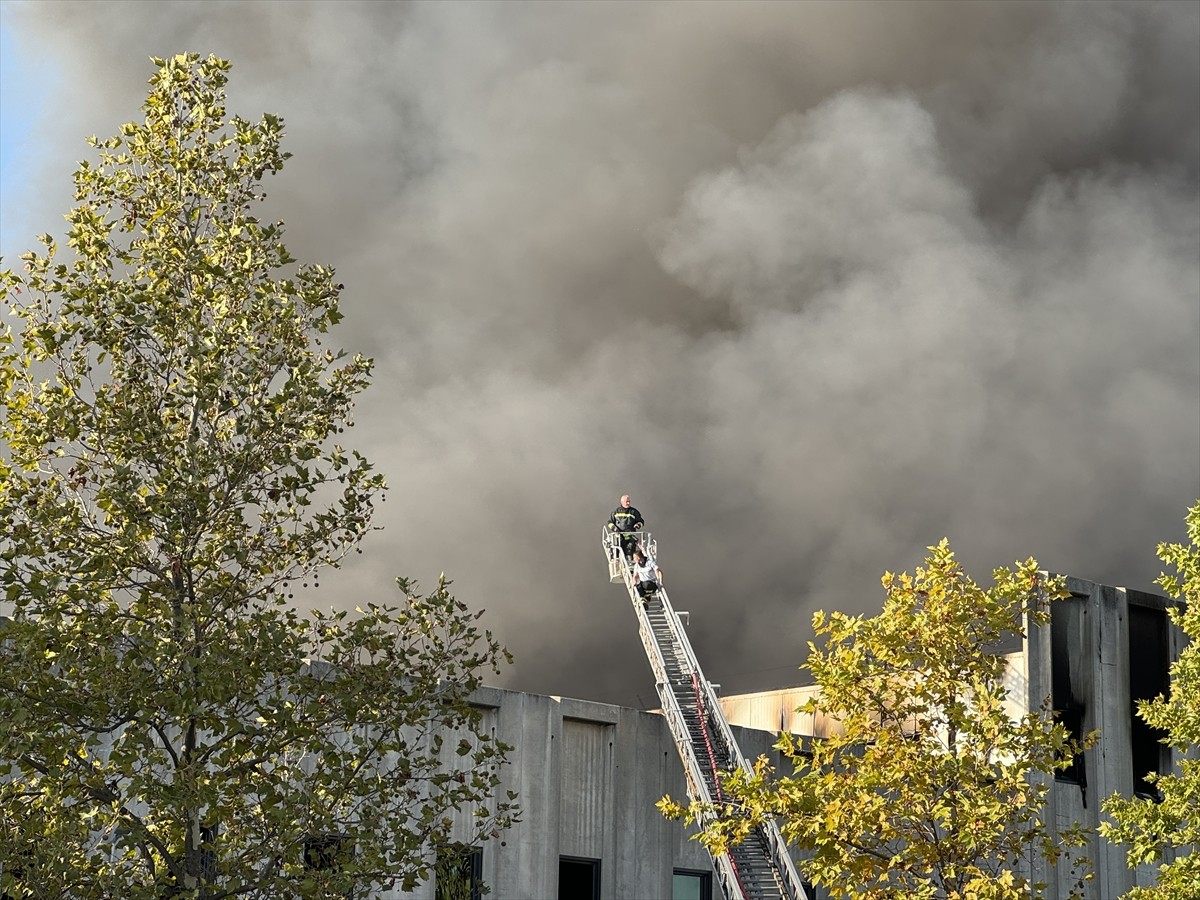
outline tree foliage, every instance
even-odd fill
[[[1169,609],[1169,615],[1190,640],[1170,669],[1170,696],[1141,702],[1137,712],[1150,725],[1165,732],[1165,743],[1172,748],[1179,762],[1178,772],[1148,775],[1159,795],[1158,799],[1114,796],[1104,802],[1104,810],[1112,820],[1101,824],[1101,834],[1126,845],[1131,866],[1160,861],[1157,885],[1136,888],[1126,896],[1138,900],[1191,900],[1200,895],[1200,764],[1195,748],[1200,747],[1200,502],[1189,510],[1186,520],[1190,544],[1164,543],[1158,546],[1159,559],[1175,568],[1175,574],[1164,574],[1156,581],[1170,596],[1182,599],[1182,607]]]
[[[10,616],[0,622],[0,892],[19,897],[344,897],[353,884],[415,884],[431,863],[430,848],[450,839],[451,810],[474,808],[479,841],[507,822],[513,806],[495,797],[496,771],[510,749],[483,728],[468,695],[508,656],[442,582],[426,596],[401,578],[398,602],[363,604],[357,611],[301,614],[287,601],[359,545],[386,484],[364,457],[335,443],[370,376],[372,361],[327,347],[342,288],[328,266],[297,266],[282,243],[283,226],[256,217],[264,178],[284,166],[281,119],[225,119],[226,60],[188,55],[156,60],[143,121],[126,124],[115,138],[91,141],[99,161],[80,163],[64,254],[50,234],[22,258],[25,270],[0,272],[0,296],[17,326],[0,332],[0,585]]]
[[[701,839],[718,851],[748,835],[749,829],[768,816],[779,820],[785,838],[812,854],[799,865],[808,880],[838,897],[890,900],[943,897],[953,900],[1024,900],[1041,889],[1031,878],[1037,859],[1055,863],[1066,853],[1078,867],[1079,888],[1087,875],[1085,863],[1072,852],[1085,838],[1077,828],[1056,835],[1039,820],[1051,773],[1066,766],[1075,750],[1063,726],[1054,722],[1048,704],[1026,714],[1009,708],[1005,658],[992,649],[1005,637],[1023,633],[1027,623],[1047,624],[1049,601],[1065,593],[1059,580],[1046,578],[1033,559],[994,572],[994,585],[986,590],[968,578],[943,539],[914,575],[885,573],[886,600],[881,614],[873,618],[816,612],[815,635],[826,638],[823,650],[811,644],[807,667],[820,691],[801,711],[820,714],[836,722],[829,735],[814,740],[804,753],[798,740],[785,734],[777,746],[796,768],[793,775],[779,775],[761,758],[750,775],[735,772],[724,781],[731,801]],[[665,797],[660,807],[669,815],[696,818],[697,809],[685,810]]]

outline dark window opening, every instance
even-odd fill
[[[354,857],[354,843],[348,835],[334,833],[306,836],[303,841],[303,859],[305,868],[311,871],[323,872],[339,870]]]
[[[1130,605],[1128,611],[1131,741],[1131,760],[1134,791],[1136,795],[1159,800],[1161,796],[1156,787],[1147,780],[1147,775],[1164,773],[1168,762],[1168,750],[1161,740],[1167,735],[1163,730],[1152,727],[1141,718],[1137,711],[1138,701],[1169,695],[1169,652],[1167,638],[1167,618],[1164,610]]]
[[[1065,705],[1061,707],[1057,703],[1054,712],[1056,720],[1062,724],[1071,740],[1076,742],[1082,739],[1083,732],[1082,722],[1083,714],[1083,707],[1072,705]],[[1071,755],[1069,764],[1065,767],[1058,770],[1056,774],[1056,779],[1063,782],[1086,786],[1086,770],[1083,752],[1079,751]],[[1065,759],[1069,751],[1065,751],[1062,755]]]
[[[710,872],[694,870],[675,869],[673,873],[672,892],[672,900],[712,900],[712,877]]]
[[[1054,716],[1063,726],[1072,742],[1080,742],[1084,735],[1083,725],[1086,708],[1083,702],[1082,673],[1077,669],[1084,664],[1084,650],[1083,643],[1085,606],[1081,599],[1073,597],[1055,601],[1051,605],[1051,661],[1052,701]],[[1086,769],[1084,752],[1080,751],[1072,755],[1069,764],[1056,772],[1056,780],[1079,785],[1082,789],[1084,802],[1086,807]]]
[[[450,844],[438,848],[435,864],[434,877],[434,900],[479,900],[483,895],[483,883],[482,879],[483,857],[482,849],[460,844]]]
[[[200,826],[200,845],[197,849],[193,871],[202,885],[217,885],[220,876],[217,843],[220,833],[220,823]],[[181,886],[177,878],[169,872],[165,872],[156,895],[165,898],[174,898],[185,894],[189,891]],[[119,843],[129,838],[125,829],[118,829],[117,836]],[[0,895],[0,900],[9,900],[5,895]]]
[[[560,857],[559,870],[558,900],[600,900],[600,860],[572,857]]]
[[[15,895],[8,892],[2,884],[0,884],[0,900],[17,900],[28,895],[24,886],[25,882],[25,872],[23,868],[9,861],[8,863],[0,862],[0,882],[4,881],[3,876],[7,875],[8,885],[19,892]]]
[[[200,878],[204,883],[209,884],[215,883],[218,875],[218,858],[216,844],[220,829],[220,823],[201,827],[200,870]]]

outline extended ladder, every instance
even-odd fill
[[[710,806],[723,800],[718,772],[739,768],[749,771],[725,718],[712,685],[704,677],[680,620],[685,615],[674,611],[664,588],[660,587],[655,598],[644,604],[635,589],[630,563],[620,548],[620,536],[606,531],[604,541],[611,583],[625,583],[639,621],[639,632],[652,669],[663,710],[683,765],[689,800]],[[727,853],[712,858],[725,900],[808,900],[777,825],[769,820]],[[649,534],[638,534],[642,546],[654,557],[656,546]],[[699,822],[702,828],[716,817],[710,813]]]

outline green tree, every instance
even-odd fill
[[[489,891],[476,879],[475,854],[471,847],[458,843],[438,848],[434,871],[434,900],[480,900]]]
[[[468,696],[508,656],[442,581],[426,596],[402,578],[397,602],[364,604],[357,611],[301,614],[287,601],[360,544],[386,484],[364,457],[333,442],[350,422],[353,399],[369,383],[372,361],[326,347],[342,288],[327,266],[296,266],[282,243],[283,227],[256,218],[263,178],[283,167],[281,119],[225,119],[226,60],[189,54],[155,62],[143,122],[127,124],[111,140],[90,139],[99,161],[79,165],[64,257],[49,234],[24,259],[24,272],[0,272],[0,296],[18,325],[0,333],[0,578],[9,616],[0,622],[0,895],[87,898],[345,897],[354,886],[396,883],[409,889],[427,874],[432,848],[451,839],[451,811],[471,808],[479,842],[511,820],[513,797],[497,798],[497,769],[511,750],[482,727]]]
[[[1194,900],[1200,893],[1200,761],[1194,752],[1200,744],[1200,502],[1189,510],[1186,520],[1190,545],[1175,543],[1158,545],[1159,559],[1175,568],[1175,574],[1162,574],[1157,582],[1169,595],[1183,600],[1182,607],[1168,610],[1171,618],[1191,640],[1170,668],[1171,685],[1169,698],[1160,697],[1139,703],[1138,714],[1149,724],[1162,730],[1180,765],[1176,773],[1149,776],[1160,799],[1109,797],[1102,807],[1112,820],[1101,824],[1102,835],[1127,845],[1130,865],[1161,861],[1157,885],[1136,888],[1126,896],[1138,900]],[[1169,851],[1173,851],[1169,862],[1162,862]]]
[[[814,617],[815,634],[826,639],[824,650],[812,644],[806,665],[820,691],[801,711],[824,715],[836,723],[828,736],[812,741],[807,753],[786,733],[777,746],[794,766],[794,775],[779,775],[761,758],[750,775],[735,772],[724,781],[731,801],[700,839],[717,851],[745,837],[751,827],[769,816],[780,821],[784,837],[812,855],[799,865],[808,880],[827,889],[832,896],[887,900],[943,897],[961,900],[1017,900],[1040,890],[1029,876],[1039,859],[1054,864],[1066,853],[1074,859],[1079,888],[1087,876],[1086,863],[1070,849],[1085,843],[1080,828],[1056,835],[1040,821],[1049,775],[1068,764],[1074,748],[1063,726],[1054,722],[1048,703],[1031,713],[1010,709],[1005,658],[992,650],[1003,637],[1024,633],[1026,623],[1047,624],[1049,601],[1065,593],[1059,580],[1046,578],[1033,559],[994,572],[994,585],[986,590],[969,579],[943,539],[915,574],[883,575],[886,598],[881,614],[873,618],[818,612]],[[668,815],[696,820],[697,808],[686,810],[666,797],[660,806]]]

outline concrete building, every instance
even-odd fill
[[[1095,829],[1102,821],[1101,802],[1111,794],[1152,796],[1153,788],[1144,780],[1148,772],[1169,772],[1179,764],[1169,748],[1159,742],[1161,735],[1136,716],[1136,702],[1169,692],[1169,666],[1186,644],[1186,635],[1167,618],[1166,610],[1174,601],[1158,595],[1067,577],[1070,598],[1053,603],[1051,625],[1032,629],[1025,640],[1015,640],[1008,650],[1008,685],[1013,713],[1037,709],[1049,697],[1059,718],[1077,738],[1098,730],[1100,740],[1053,780],[1045,814],[1063,829],[1077,822]],[[796,708],[817,692],[812,685],[724,698],[721,705],[731,724],[820,737],[837,725],[828,719],[797,713]],[[1095,877],[1089,888],[1088,900],[1115,900],[1134,887],[1155,882],[1155,865],[1129,869],[1124,850],[1096,835],[1086,852],[1095,865]],[[1066,872],[1059,872],[1060,882],[1045,895],[1048,900],[1067,896]]]
[[[665,793],[685,797],[683,770],[664,719],[657,714],[584,701],[489,690],[479,697],[500,737],[518,748],[504,786],[519,792],[526,819],[500,840],[483,846],[477,869],[498,900],[513,898],[583,900],[678,900],[718,896],[708,855],[680,824],[663,820],[653,805]],[[1069,577],[1070,598],[1052,605],[1052,622],[1007,645],[1008,685],[1014,713],[1040,707],[1048,697],[1067,728],[1079,736],[1099,729],[1100,740],[1052,783],[1045,814],[1062,828],[1078,822],[1095,828],[1101,821],[1100,801],[1113,793],[1151,792],[1143,777],[1150,771],[1168,772],[1177,760],[1135,713],[1135,701],[1169,691],[1168,667],[1182,649],[1186,636],[1166,618],[1169,598]],[[803,686],[722,698],[722,706],[746,759],[767,755],[784,771],[788,765],[772,747],[779,731],[821,737],[837,723],[795,711],[817,689]],[[1154,883],[1154,866],[1129,870],[1123,849],[1096,836],[1087,852],[1096,866],[1088,900],[1115,900],[1134,886]],[[1045,900],[1065,899],[1069,889],[1066,871],[1046,873],[1053,882]],[[394,895],[399,900],[434,900],[429,884],[424,891]],[[822,900],[822,894],[808,889],[813,900]]]
[[[487,724],[500,738],[516,747],[512,765],[506,768],[502,788],[519,792],[524,821],[476,850],[471,867],[498,900],[720,900],[707,852],[680,823],[665,820],[654,805],[665,794],[685,800],[686,786],[679,757],[664,719],[660,714],[593,702],[484,688],[474,699],[485,711]],[[748,757],[769,756],[781,767],[786,765],[772,746],[778,735],[767,731],[735,727],[735,737]],[[436,885],[431,882],[412,892],[385,894],[388,900],[436,900]],[[462,810],[463,834],[471,811]]]
[[[684,772],[666,720],[660,714],[586,701],[484,688],[472,699],[484,712],[484,727],[516,748],[499,789],[517,791],[524,819],[498,838],[471,849],[442,872],[485,884],[496,900],[721,900],[708,854],[682,824],[665,820],[654,806],[664,794],[686,798]],[[1135,713],[1136,700],[1168,691],[1168,665],[1179,655],[1186,637],[1167,619],[1168,598],[1071,578],[1066,582],[1072,597],[1054,605],[1052,623],[1007,646],[1009,687],[1015,710],[1038,708],[1048,696],[1067,728],[1081,735],[1098,728],[1101,740],[1071,768],[1058,776],[1052,785],[1046,814],[1062,828],[1078,821],[1093,827],[1101,822],[1100,802],[1111,793],[1151,792],[1144,773],[1169,771],[1178,762]],[[837,723],[794,712],[815,691],[811,686],[722,698],[722,707],[744,756],[751,760],[765,754],[783,772],[790,767],[772,747],[780,730],[819,738]],[[1123,850],[1096,837],[1089,849],[1097,871],[1087,900],[1116,900],[1133,886],[1153,883],[1154,867],[1128,870]],[[385,891],[378,900],[450,900],[433,879],[411,892]],[[462,809],[455,830],[467,836],[471,809]],[[1065,886],[1052,887],[1045,900],[1066,898]],[[824,900],[824,894],[807,889],[811,900]],[[457,898],[480,896],[469,888]]]

